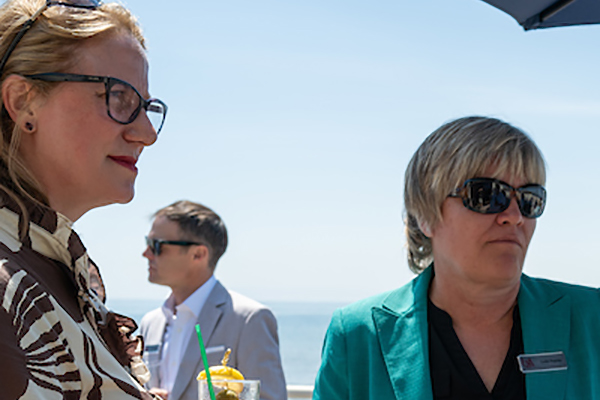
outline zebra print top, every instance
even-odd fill
[[[9,200],[3,199],[0,208],[0,397],[4,400],[23,399],[153,399],[141,386],[147,377],[147,370],[141,361],[139,352],[141,345],[129,335],[137,328],[132,320],[109,312],[89,288],[88,266],[90,262],[84,247],[67,218],[53,211],[34,206],[29,206],[30,222],[25,226],[18,206]]]

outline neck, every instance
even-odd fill
[[[175,306],[177,306],[181,304],[198,289],[208,281],[212,275],[208,275],[205,279],[198,281],[194,284],[190,285],[171,287],[173,298],[174,298]]]
[[[54,210],[60,213],[68,218],[71,222],[75,222],[88,211],[92,208],[85,207],[70,207],[64,204],[50,200],[50,207]]]
[[[512,312],[516,304],[520,285],[520,281],[504,287],[491,287],[485,284],[478,284],[452,281],[436,274],[430,286],[429,297],[434,304],[448,313],[452,317],[453,323],[464,325],[489,325],[504,321],[508,318],[512,319]]]

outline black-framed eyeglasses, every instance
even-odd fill
[[[158,99],[153,98],[149,99],[144,99],[141,95],[132,85],[127,82],[114,77],[87,75],[64,73],[40,73],[42,74],[25,75],[27,78],[49,82],[89,82],[104,83],[106,93],[105,100],[109,117],[120,124],[130,124],[137,118],[143,108],[157,134],[161,131],[166,117],[167,107],[165,103]]]
[[[30,19],[27,20],[22,26],[9,45],[4,55],[0,61],[0,77],[8,60],[8,59],[18,44],[42,13],[52,6],[61,6],[82,9],[94,9],[100,6],[101,2],[100,0],[65,0],[61,1],[51,0],[46,0],[45,5],[35,12]]]
[[[146,237],[146,243],[149,248],[153,254],[157,256],[161,254],[162,249],[162,245],[166,244],[168,245],[185,246],[200,245],[204,245],[198,242],[184,241],[165,240]]]
[[[514,188],[510,185],[502,181],[491,178],[474,178],[465,181],[462,187],[458,188],[448,196],[461,198],[465,207],[470,210],[484,214],[491,214],[503,212],[508,208],[512,197],[516,197],[517,203],[520,211],[523,216],[527,218],[537,218],[541,216],[544,210],[546,201],[546,191],[542,185],[536,184],[529,184],[518,188]]]

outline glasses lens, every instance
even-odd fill
[[[128,124],[134,121],[138,116],[144,103],[147,115],[153,127],[157,134],[160,132],[165,118],[167,107],[163,102],[157,99],[152,99],[145,101],[133,86],[126,82],[111,77],[108,84],[109,88],[107,93],[108,99],[108,111],[111,118],[123,124]]]
[[[463,196],[463,204],[469,209],[476,212],[484,214],[491,214],[503,212],[509,207],[512,195],[514,189],[509,185],[493,179],[480,178],[470,180],[465,183],[465,190]],[[527,218],[538,218],[544,212],[546,194],[545,189],[540,185],[527,185],[516,190],[519,209],[522,215]]]
[[[498,213],[505,210],[508,206],[510,202],[510,189],[506,190],[501,183],[491,180],[473,180],[466,183],[466,196],[463,201],[466,207],[474,211],[485,214]]]
[[[149,119],[157,134],[161,131],[165,119],[166,113],[166,105],[159,100],[155,99],[150,99],[146,109],[146,112]]]
[[[123,81],[112,79],[109,81],[108,98],[108,110],[111,117],[121,123],[126,124],[132,122],[137,116],[141,107],[141,100],[142,100],[136,90],[129,84]]]
[[[49,0],[47,2],[47,6],[59,5],[66,6],[84,8],[91,8],[89,9],[97,8],[101,3],[101,1],[95,0],[69,0],[57,1]]]
[[[149,248],[154,255],[159,255],[160,253],[161,248],[161,244],[159,240],[146,237],[146,243]]]
[[[537,218],[542,215],[545,207],[545,198],[546,194],[544,188],[538,185],[534,186],[531,186],[520,188],[516,191],[519,193],[519,208],[523,216],[530,218]]]

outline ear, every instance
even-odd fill
[[[32,84],[25,78],[14,74],[7,77],[2,84],[2,98],[4,106],[13,122],[26,132],[32,129],[25,129],[25,123],[31,124],[35,116],[31,108],[31,101],[35,95],[35,91]]]
[[[430,226],[427,222],[420,219],[419,218],[418,223],[419,228],[425,236],[429,238],[431,237],[433,232]]]
[[[204,261],[208,264],[209,256],[209,251],[206,245],[200,245],[198,246],[194,246],[192,253],[193,259],[196,261]]]

